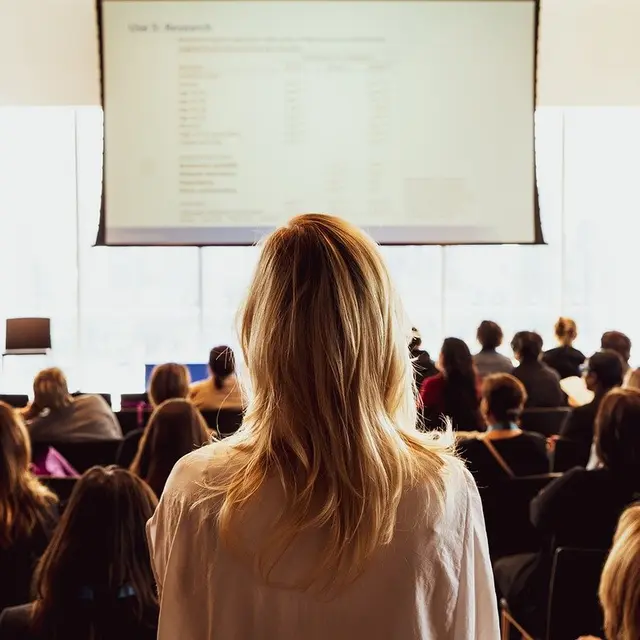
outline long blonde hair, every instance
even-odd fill
[[[244,428],[231,442],[244,461],[210,489],[222,499],[218,522],[222,541],[233,542],[233,517],[258,493],[269,477],[277,479],[285,496],[283,510],[262,550],[254,556],[261,575],[268,581],[277,561],[300,532],[321,529],[326,535],[326,542],[314,573],[293,586],[297,588],[328,587],[350,582],[359,575],[374,552],[393,539],[398,505],[406,487],[420,485],[430,489],[432,498],[441,504],[444,496],[444,444],[416,430],[416,405],[412,366],[407,345],[411,334],[377,245],[359,229],[336,217],[312,214],[295,218],[266,239],[241,316],[240,338],[254,393],[244,420]]]
[[[599,592],[599,596],[604,610],[606,638],[610,640],[637,640],[640,636],[640,504],[627,509],[620,518],[613,545],[602,574]]]

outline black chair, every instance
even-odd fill
[[[571,412],[570,407],[558,407],[556,408],[535,408],[525,409],[522,413],[520,419],[520,425],[523,430],[536,432],[548,437],[559,434],[564,423]]]
[[[125,436],[129,433],[137,429],[144,428],[148,421],[152,411],[146,409],[138,410],[132,409],[134,410],[123,410],[115,413],[115,415]]]
[[[218,410],[203,410],[201,413],[205,420],[209,428],[217,432],[220,437],[226,437],[236,432],[241,426],[243,418],[243,411],[238,409],[220,409]]]
[[[530,503],[544,487],[557,478],[561,474],[547,474],[538,476],[518,477],[505,480],[487,487],[478,488],[482,501],[491,558],[495,560],[504,556],[538,551],[542,542],[540,535],[531,522],[530,515]]]
[[[122,440],[118,439],[116,440],[99,440],[68,442],[57,442],[39,443],[34,446],[33,455],[34,459],[49,447],[55,448],[69,463],[80,475],[93,466],[107,466],[115,463],[117,451]]]
[[[110,393],[87,393],[79,391],[77,391],[72,394],[73,397],[77,397],[85,395],[98,395],[102,397],[107,403],[111,408],[112,404],[112,398]]]
[[[121,394],[121,409],[133,409],[137,408],[141,405],[147,406],[149,403],[148,396],[148,392],[143,393],[127,394]]]
[[[42,476],[38,479],[53,492],[56,494],[62,506],[63,506],[67,503],[72,492],[79,478],[46,476]]]
[[[555,442],[554,451],[551,457],[552,471],[561,473],[578,466],[584,467],[587,464],[590,452],[588,448],[581,443],[564,438],[560,438]]]
[[[24,394],[0,394],[0,401],[4,402],[9,405],[15,408],[22,408],[27,406],[29,402],[28,395]]]
[[[550,586],[548,617],[547,640],[573,640],[582,636],[603,637],[603,616],[598,597],[598,591],[601,573],[607,557],[607,551],[586,549],[558,548],[555,553]]]
[[[139,446],[140,441],[144,432],[144,429],[137,429],[128,433],[122,441],[118,449],[116,456],[116,464],[121,467],[125,468],[129,468],[136,456]]]

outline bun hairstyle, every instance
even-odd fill
[[[560,317],[555,325],[555,334],[559,341],[564,346],[570,346],[577,337],[577,326],[574,320],[566,317]]]

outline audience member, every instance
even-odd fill
[[[145,429],[135,458],[131,466],[131,471],[140,477],[160,496],[168,477],[176,462],[185,455],[211,441],[210,432],[200,412],[190,401],[182,399],[167,400],[155,409]]]
[[[34,584],[36,599],[33,603],[5,610],[0,619],[0,639],[5,640],[47,640],[52,638],[109,640],[120,639],[152,640],[156,637],[158,604],[145,533],[146,522],[152,515],[157,502],[151,490],[139,479],[127,471],[113,467],[93,467],[84,474],[75,487],[57,529],[38,567]]]
[[[510,374],[495,374],[485,378],[482,388],[482,399],[481,408],[488,426],[487,432],[478,438],[459,441],[459,449],[478,485],[482,487],[516,476],[524,476],[548,473],[549,467],[545,438],[535,433],[523,432],[518,426],[518,421],[526,400],[526,392],[521,382]]]
[[[183,365],[175,363],[166,363],[156,366],[153,370],[150,377],[148,395],[150,403],[154,408],[166,401],[166,400],[178,398],[187,398],[189,394],[190,377],[188,369]]]
[[[474,356],[474,362],[478,375],[482,378],[492,374],[501,373],[511,374],[513,370],[513,362],[507,357],[496,352],[497,348],[502,344],[503,338],[503,333],[501,327],[495,322],[486,320],[481,322],[477,330],[477,339],[481,346],[481,351]]]
[[[443,415],[450,418],[454,428],[464,431],[484,430],[485,424],[479,409],[479,381],[469,349],[465,342],[457,338],[446,338],[441,349],[439,364],[441,373],[424,381],[420,391],[420,395],[427,426],[437,426]]]
[[[606,331],[601,338],[601,350],[611,350],[616,352],[620,355],[624,362],[623,379],[623,383],[624,385],[631,374],[631,369],[629,363],[632,345],[630,338],[625,334],[618,331]]]
[[[231,437],[189,455],[176,465],[148,531],[161,600],[159,639],[194,638],[363,638],[499,638],[497,610],[480,501],[473,478],[439,441],[417,431],[412,365],[390,278],[376,245],[358,229],[332,216],[308,215],[295,218],[271,235],[264,246],[243,312],[241,338],[254,392],[245,420],[248,427]]]
[[[602,573],[599,594],[604,614],[605,622],[604,627],[607,640],[637,640],[640,636],[640,505],[636,504],[625,511],[621,516],[614,539],[614,543]]]
[[[222,409],[241,410],[245,406],[241,387],[235,372],[235,358],[232,349],[226,346],[213,347],[210,353],[209,362],[210,377],[205,380],[194,383],[190,390],[190,400],[201,410],[215,410]]]
[[[556,323],[555,328],[555,336],[560,346],[549,350],[544,353],[542,359],[544,363],[556,371],[559,375],[561,379],[581,376],[581,368],[586,358],[582,352],[574,348],[573,344],[578,335],[576,323],[572,319],[564,317],[560,317]]]
[[[33,386],[34,400],[25,411],[31,442],[38,443],[115,439],[122,437],[122,429],[108,404],[100,395],[87,395],[72,397],[69,393],[66,377],[59,368],[51,368],[40,371],[35,377]]]
[[[585,380],[588,389],[594,393],[594,398],[590,403],[574,409],[560,431],[561,436],[572,440],[580,444],[583,450],[584,464],[586,464],[594,437],[594,426],[599,407],[606,394],[613,388],[622,385],[624,363],[617,352],[610,350],[606,350],[595,353],[589,360]]]
[[[640,389],[640,368],[637,368],[631,371],[630,371],[628,375],[624,384],[625,387],[630,388]]]
[[[511,344],[515,356],[520,364],[513,370],[513,375],[523,383],[527,393],[527,401],[525,407],[530,408],[552,408],[566,405],[566,399],[560,386],[558,373],[540,361],[543,343],[541,336],[535,332],[524,331],[516,333]]]
[[[412,339],[409,345],[410,355],[413,361],[414,369],[414,377],[417,389],[420,389],[423,381],[427,378],[432,377],[438,374],[438,370],[435,363],[431,358],[428,352],[420,348],[422,344],[422,338],[417,328],[412,327]]]
[[[554,546],[538,554],[525,554],[501,559],[495,565],[496,584],[501,594],[506,597],[516,617],[527,630],[535,631],[543,621],[550,575],[552,554],[555,548],[562,546],[582,548],[608,549],[611,545],[616,524],[621,513],[633,501],[640,487],[640,391],[628,389],[613,389],[601,402],[596,421],[596,447],[602,466],[592,470],[577,467],[555,480],[534,499],[531,505],[532,522],[546,539],[554,541]]]
[[[29,602],[31,580],[34,567],[47,545],[57,519],[56,498],[37,479],[30,470],[31,450],[28,434],[20,416],[7,404],[0,401],[0,611],[5,607]]]

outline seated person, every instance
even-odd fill
[[[560,436],[574,441],[580,445],[583,451],[584,466],[587,462],[594,437],[594,426],[599,407],[606,394],[612,389],[622,385],[624,364],[620,356],[612,350],[604,350],[595,354],[589,359],[585,379],[587,388],[595,394],[591,402],[583,406],[573,409],[567,420],[561,429]]]
[[[420,388],[424,379],[437,375],[439,373],[435,363],[431,358],[427,351],[420,349],[422,341],[418,328],[412,327],[412,339],[409,345],[410,355],[413,361],[414,371],[414,376],[417,390]]]
[[[576,323],[571,318],[560,317],[556,323],[555,328],[555,335],[558,342],[559,346],[545,352],[542,357],[543,362],[556,371],[559,375],[561,379],[581,376],[581,367],[586,358],[582,352],[574,348],[573,344],[578,335]]]
[[[474,362],[478,375],[482,378],[495,373],[512,373],[514,367],[512,361],[507,357],[497,352],[497,348],[502,344],[503,338],[503,333],[501,328],[497,323],[485,320],[480,325],[477,330],[477,339],[481,346],[481,351],[474,356]]]
[[[173,363],[166,363],[157,366],[153,369],[149,381],[148,397],[152,407],[155,408],[167,400],[172,399],[185,399],[189,394],[189,386],[190,378],[188,369],[184,365]],[[117,452],[116,461],[119,466],[129,468],[137,453],[145,428],[138,428],[128,433],[124,438]]]
[[[621,516],[614,539],[614,543],[602,573],[599,591],[599,596],[604,614],[604,627],[607,640],[631,639],[640,638],[640,505],[636,504],[625,511]]]
[[[596,421],[596,448],[602,467],[592,470],[576,467],[548,485],[531,503],[531,518],[534,525],[552,544],[537,554],[524,554],[502,558],[495,563],[494,568],[497,588],[502,596],[506,598],[517,620],[530,632],[535,634],[544,623],[552,558],[556,548],[562,546],[581,548],[606,549],[610,548],[618,519],[623,510],[635,500],[640,488],[640,391],[629,389],[613,389],[601,402]]]
[[[189,395],[190,399],[198,409],[205,411],[222,409],[239,410],[244,409],[244,401],[241,387],[235,373],[235,358],[232,350],[226,346],[217,346],[210,351],[209,362],[210,377],[205,380],[192,384]]]
[[[182,399],[174,399],[166,401],[156,408],[145,428],[137,453],[130,470],[144,480],[159,497],[162,493],[165,483],[175,464],[180,458],[211,441],[211,435],[200,412],[190,401]]]
[[[37,569],[34,587],[36,598],[31,604],[6,609],[0,616],[0,639],[5,640],[86,639],[90,638],[156,640],[158,618],[158,601],[146,540],[146,524],[153,514],[157,500],[145,483],[127,471],[113,467],[93,467],[84,474],[75,487],[59,525]]]
[[[606,331],[601,338],[601,350],[613,350],[618,353],[622,359],[624,364],[623,369],[623,385],[626,385],[628,378],[632,375],[632,370],[629,364],[631,353],[632,344],[630,338],[622,332],[616,331]]]
[[[433,377],[425,379],[420,390],[420,395],[425,419],[432,428],[439,425],[443,416],[450,418],[454,429],[465,431],[484,430],[485,424],[479,409],[479,382],[469,349],[465,342],[456,338],[448,338],[444,340],[439,361],[440,373]]]
[[[27,421],[29,433],[32,442],[43,443],[118,439],[122,437],[122,431],[117,419],[107,402],[100,395],[84,395],[73,398],[69,393],[66,377],[59,368],[51,368],[40,371],[36,376],[33,385],[34,397],[33,402],[26,408],[24,414]]]
[[[526,400],[526,392],[522,383],[509,374],[495,374],[485,378],[482,388],[482,397],[481,408],[487,424],[487,432],[480,437],[460,441],[458,445],[461,455],[474,476],[479,487],[486,486],[516,476],[524,476],[548,473],[549,467],[545,438],[539,434],[523,432],[516,423]]]
[[[524,331],[516,333],[511,344],[515,356],[520,364],[513,370],[513,375],[523,383],[527,393],[526,408],[552,408],[566,405],[566,398],[560,386],[560,378],[557,372],[540,361],[543,343],[541,336],[535,332]]]
[[[19,414],[8,405],[0,401],[0,577],[0,611],[6,607],[25,603],[30,600],[30,587],[34,568],[47,545],[57,521],[57,499],[30,471],[31,449],[28,434]]]

